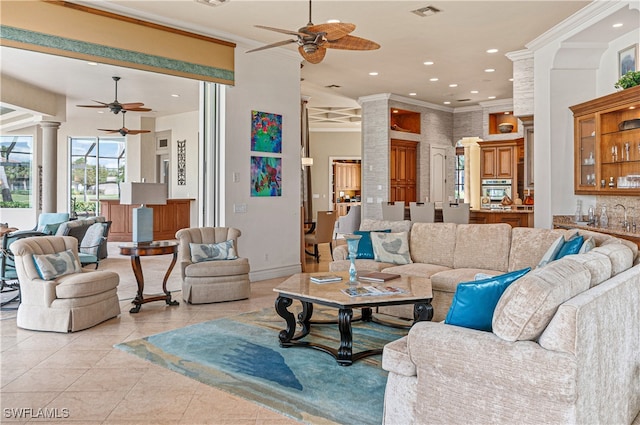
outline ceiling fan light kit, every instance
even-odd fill
[[[125,127],[125,115],[127,111],[126,110],[122,110],[122,128],[118,129],[97,129],[100,131],[104,131],[108,133],[119,133],[121,136],[142,134],[144,133],[148,133],[151,131],[149,130],[131,130]]]
[[[117,114],[122,111],[149,112],[152,110],[149,108],[144,108],[144,103],[140,102],[124,103],[120,103],[118,100],[118,82],[120,79],[120,77],[114,76],[112,78],[115,83],[115,99],[112,103],[107,103],[99,101],[93,100],[99,105],[77,105],[78,107],[93,108],[107,108],[115,114]]]
[[[271,48],[278,47],[293,43],[297,43],[299,52],[304,59],[310,63],[315,64],[319,63],[324,59],[327,48],[332,48],[346,50],[373,50],[378,49],[380,45],[372,41],[362,38],[349,35],[356,27],[353,23],[333,22],[316,25],[312,23],[311,15],[312,9],[311,0],[309,0],[309,21],[306,26],[302,27],[297,31],[293,31],[259,25],[255,27],[294,36],[297,38],[282,41],[263,46],[247,51],[249,53]]]

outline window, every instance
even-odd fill
[[[464,188],[465,184],[464,177],[465,162],[464,147],[456,147],[455,164],[455,192],[454,192],[456,200],[464,200]]]
[[[0,204],[0,208],[28,208],[32,207],[33,157],[33,140],[32,136],[0,136],[0,189],[1,193]]]
[[[71,201],[70,210],[76,216],[89,216],[96,215],[100,199],[119,199],[119,183],[124,181],[125,171],[125,138],[71,138],[70,143],[70,185]]]

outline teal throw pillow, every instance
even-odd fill
[[[555,258],[555,260],[559,259],[565,256],[579,253],[584,241],[584,237],[582,236],[575,235],[568,241],[564,242],[564,243]]]
[[[220,243],[202,244],[190,243],[191,261],[194,263],[206,261],[223,260],[232,260],[238,258],[234,247],[233,240],[228,240]]]
[[[43,280],[52,280],[60,276],[68,274],[76,273],[81,271],[81,267],[72,250],[70,249],[65,251],[53,254],[33,254],[33,258],[39,275]]]
[[[377,232],[390,233],[392,229],[386,229],[384,230],[362,231],[355,231],[354,234],[362,236],[358,244],[357,259],[375,259],[374,254],[373,247],[370,234],[372,232]]]
[[[59,222],[61,223],[54,223],[46,224],[43,229],[42,232],[46,234],[47,235],[54,235],[56,234],[59,227],[63,222]]]
[[[452,325],[490,332],[492,331],[492,320],[494,311],[500,298],[509,285],[519,278],[523,276],[531,270],[531,268],[524,269],[485,279],[476,281],[459,283],[456,289],[451,306],[445,319],[445,323]]]

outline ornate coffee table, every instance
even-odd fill
[[[342,281],[330,283],[314,283],[308,278],[313,274],[305,273],[293,275],[273,290],[279,294],[275,304],[276,311],[286,322],[286,329],[279,333],[280,346],[285,347],[310,347],[333,355],[341,366],[349,366],[355,361],[368,356],[382,353],[382,348],[353,353],[352,348],[352,330],[353,308],[362,309],[362,321],[372,321],[372,308],[382,306],[414,304],[414,322],[431,320],[433,316],[431,281],[427,278],[411,277],[403,277],[386,282],[379,286],[391,286],[405,289],[406,293],[390,295],[374,295],[358,297],[351,297],[340,291],[349,286],[348,272],[330,272],[343,277]],[[313,304],[338,308],[338,326],[340,333],[340,345],[337,349],[313,342],[301,341],[311,331]],[[301,330],[296,334],[296,319],[294,314],[287,309],[295,299],[301,302],[302,308],[297,321],[301,326]],[[369,286],[375,283],[362,281],[358,286]]]

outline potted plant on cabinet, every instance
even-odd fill
[[[622,90],[639,85],[640,85],[640,71],[630,71],[625,74],[618,80],[614,86],[617,89],[622,89]]]

